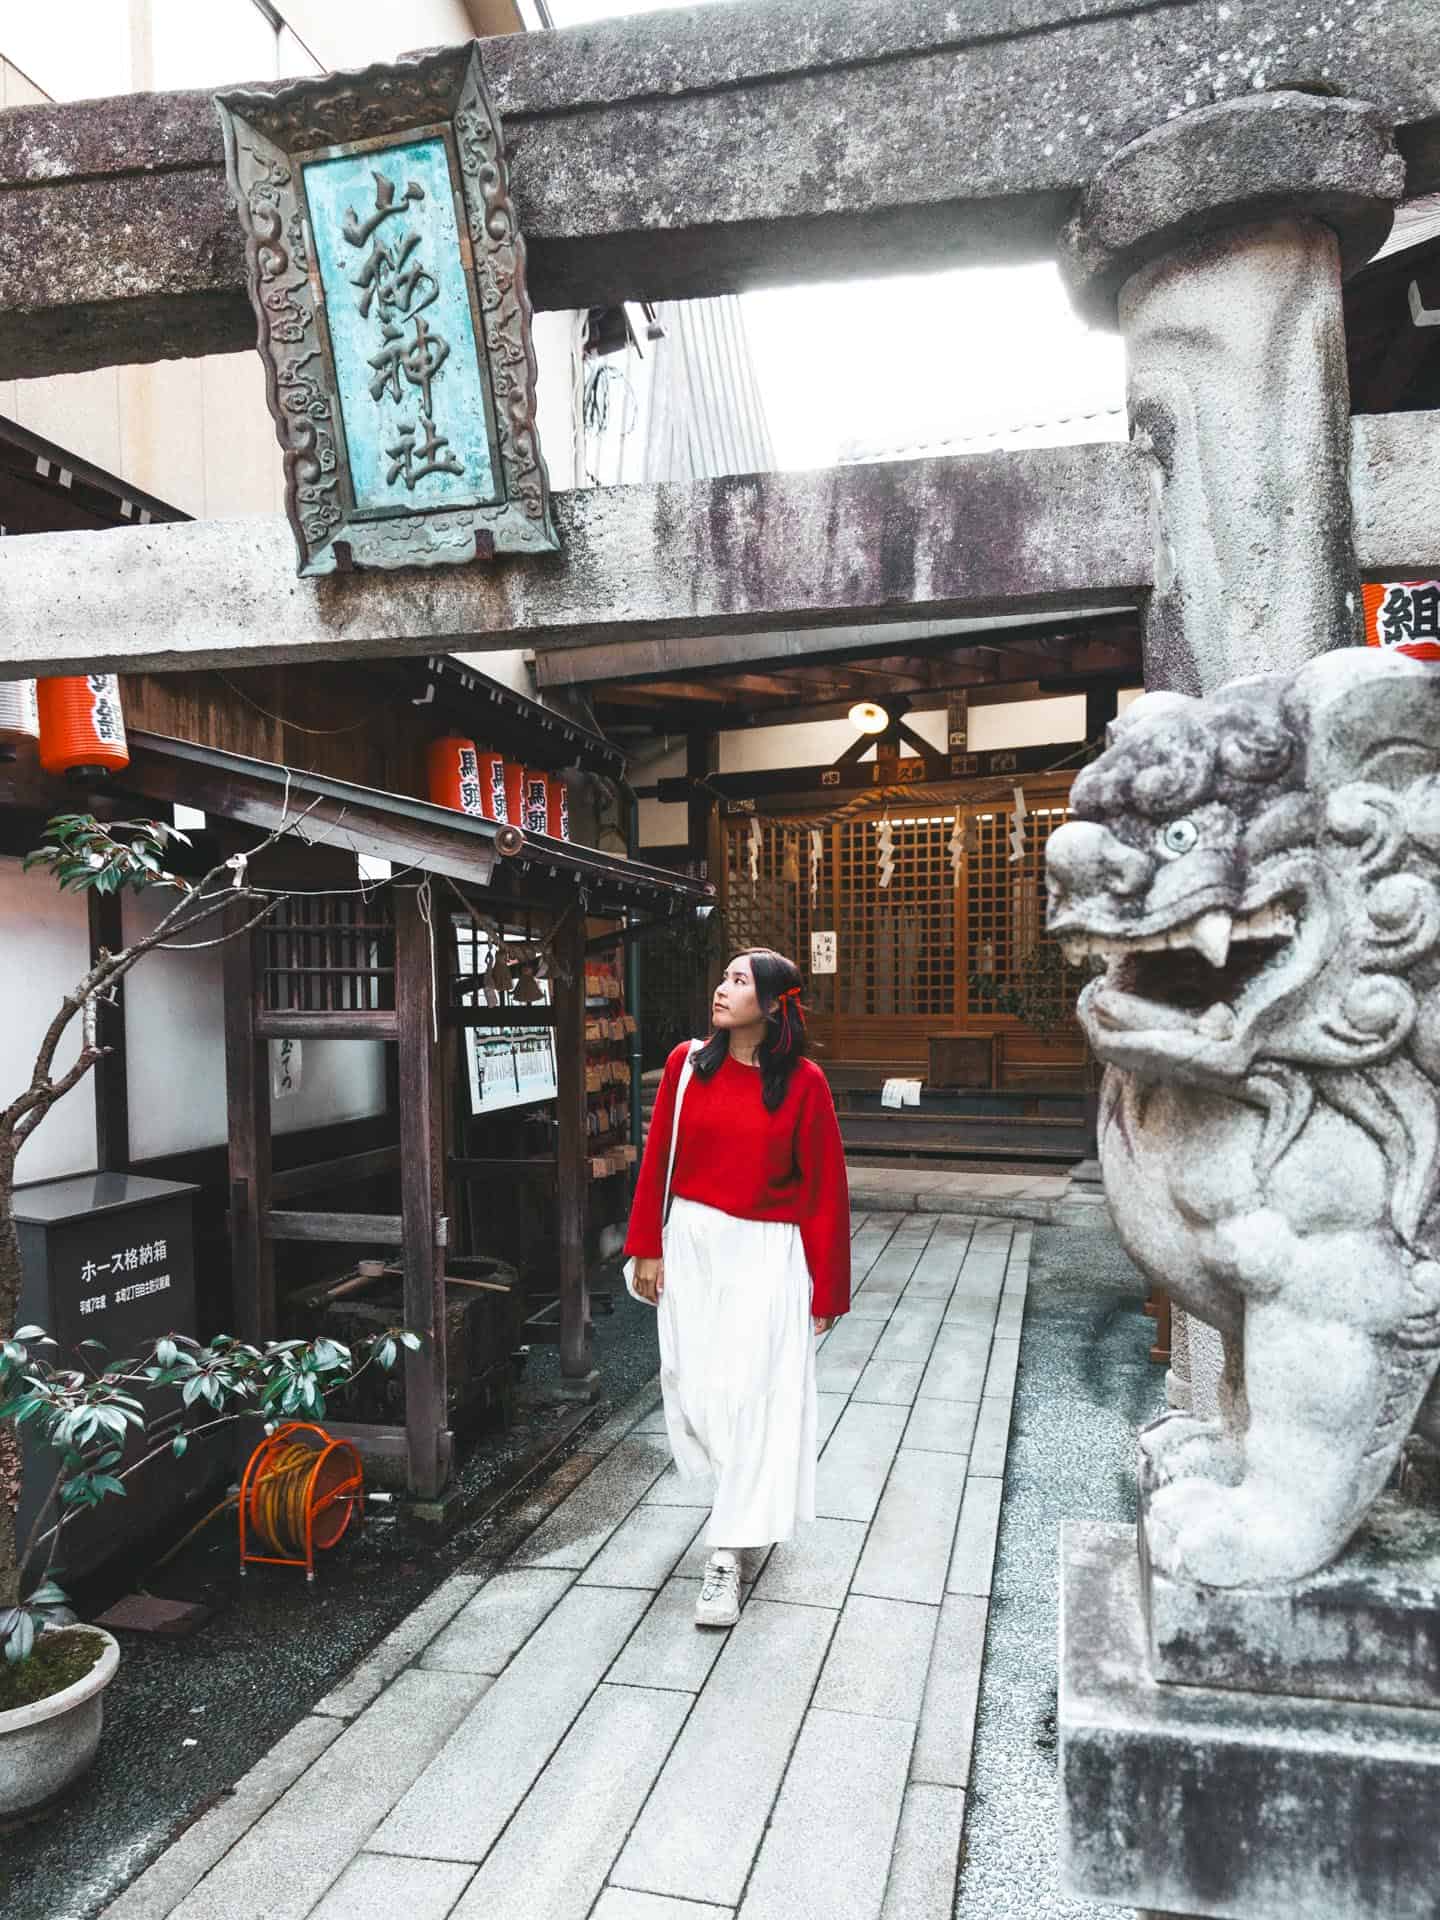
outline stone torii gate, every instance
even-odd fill
[[[1060,255],[1081,309],[1119,326],[1127,344],[1132,440],[1124,447],[1084,447],[559,496],[560,556],[423,577],[361,574],[296,581],[285,522],[194,523],[0,541],[1,674],[177,668],[498,647],[664,646],[682,664],[687,641],[780,630],[799,654],[830,626],[1142,604],[1148,685],[1204,693],[1240,672],[1290,665],[1360,638],[1360,579],[1440,571],[1440,421],[1427,414],[1350,419],[1341,282],[1383,239],[1397,200],[1440,189],[1440,92],[1432,0],[1014,0],[997,29],[992,0],[911,0],[835,6],[780,0],[485,44],[486,67],[505,126],[537,305],[569,306],[719,293],[768,282]],[[253,337],[210,97],[191,93],[0,113],[0,379],[242,347]],[[863,359],[878,380],[896,343],[876,335]]]
[[[1348,419],[1339,288],[1399,196],[1440,188],[1440,97],[1428,1],[1019,0],[997,30],[988,0],[838,6],[783,0],[485,43],[486,66],[503,116],[539,306],[698,295],[789,278],[1025,258],[1064,248],[1080,299],[1126,331],[1136,431],[1131,443],[560,495],[558,560],[431,575],[291,579],[285,523],[248,520],[29,537],[0,544],[1,673],[179,668],[492,647],[670,642],[780,629],[801,653],[812,630],[834,624],[1064,610],[1137,599],[1147,605],[1147,679],[1197,690],[1243,666],[1285,663],[1357,636],[1358,578],[1431,569],[1436,559],[1440,428],[1429,414]],[[0,379],[241,347],[254,339],[211,97],[193,92],[0,112]],[[866,364],[880,380],[891,343],[878,338]]]

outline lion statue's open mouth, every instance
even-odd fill
[[[1293,953],[1301,917],[1298,903],[1279,899],[1236,914],[1213,907],[1157,933],[1132,936],[1085,931],[1068,933],[1062,941],[1069,964],[1102,963],[1106,971],[1087,988],[1084,1018],[1095,1027],[1098,1046],[1105,1051],[1105,1034],[1144,1034],[1167,1030],[1230,1043],[1249,1023],[1250,1010],[1264,1005]]]

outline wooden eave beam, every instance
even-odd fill
[[[1046,256],[1074,196],[1115,150],[1194,102],[1292,76],[1377,104],[1396,126],[1413,196],[1440,187],[1440,108],[1432,0],[1394,0],[1366,9],[1363,33],[1333,0],[1232,0],[1030,0],[1000,9],[990,0],[896,0],[891,6],[816,8],[810,0],[750,1],[710,12],[615,20],[575,30],[486,40],[484,61],[505,128],[513,189],[528,239],[530,288],[538,306],[567,308],[712,295],[754,285]],[[13,108],[0,116],[0,380],[253,346],[254,325],[243,289],[241,232],[226,202],[219,131],[208,91]]]

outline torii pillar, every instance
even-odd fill
[[[1061,266],[1084,317],[1123,331],[1132,439],[1150,455],[1156,508],[1155,584],[1145,612],[1144,686],[1200,696],[1245,673],[1299,667],[1307,658],[1362,639],[1360,585],[1351,527],[1349,401],[1342,284],[1384,242],[1404,183],[1404,166],[1385,118],[1364,103],[1285,91],[1259,94],[1182,115],[1122,148],[1095,176],[1062,239]],[[1218,1332],[1173,1310],[1169,1397],[1181,1409],[1212,1413],[1224,1359]]]
[[[1404,184],[1404,167],[1383,116],[1359,102],[1282,90],[1187,112],[1119,150],[1090,183],[1062,239],[1062,267],[1079,310],[1124,334],[1131,436],[1150,458],[1156,511],[1155,584],[1145,612],[1145,687],[1202,695],[1243,674],[1287,668],[1362,639],[1360,584],[1351,531],[1349,399],[1341,284],[1383,243]],[[1281,1698],[1252,1714],[1245,1697],[1153,1683],[1144,1668],[1133,1548],[1112,1529],[1069,1529],[1062,1554],[1061,1789],[1062,1874],[1071,1892],[1141,1910],[1141,1919],[1355,1920],[1382,1910],[1403,1917],[1433,1912],[1434,1884],[1416,1847],[1414,1903],[1394,1906],[1393,1862],[1377,1862],[1378,1834],[1357,1831],[1345,1811],[1401,1782],[1409,1757],[1396,1753],[1384,1778],[1344,1759],[1321,1710],[1281,1728]],[[1170,1381],[1172,1401],[1210,1412],[1223,1360],[1218,1333],[1190,1315],[1174,1341],[1190,1372]],[[1303,1774],[1311,1781],[1299,1805],[1284,1783]],[[1337,1704],[1339,1719],[1369,1711]]]

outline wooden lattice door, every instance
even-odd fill
[[[930,1034],[963,1029],[1023,1035],[1023,1022],[997,1008],[994,995],[971,988],[974,976],[985,976],[1002,989],[1026,974],[1044,938],[1044,856],[1049,835],[1067,816],[1064,787],[1053,783],[1029,796],[1022,858],[1011,860],[1012,810],[939,797],[926,804],[919,796],[849,814],[818,829],[752,815],[726,821],[725,894],[729,941],[735,949],[766,945],[794,955],[808,976],[811,931],[835,931],[839,972],[807,979],[815,1035],[829,1059],[924,1071]],[[893,862],[889,885],[881,886],[881,823],[888,820]],[[957,873],[953,849],[958,820],[965,836]],[[818,858],[811,862],[812,833],[818,833]]]
[[[1014,982],[1044,939],[1045,899],[1045,851],[1051,832],[1068,817],[1068,808],[1061,804],[1035,806],[1025,821],[1025,852],[1018,861],[1011,858],[1012,811],[978,811],[968,814],[964,896],[964,975],[967,983],[967,1013],[984,1012],[983,997],[968,992],[971,976],[987,976],[1006,983]]]

